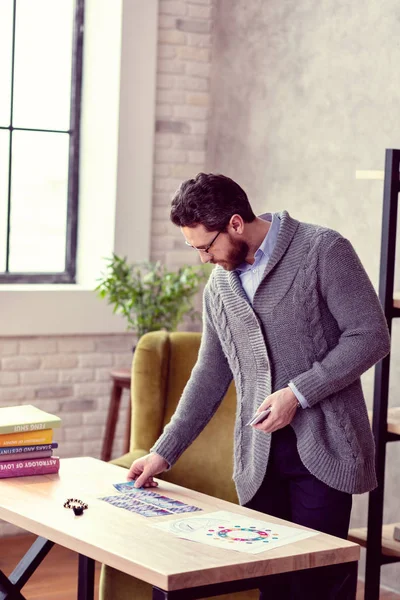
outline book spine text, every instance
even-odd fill
[[[45,430],[22,433],[0,434],[0,447],[24,446],[31,445],[46,444],[52,442],[53,433],[53,429],[47,429]]]
[[[2,425],[0,422],[0,434],[23,433],[35,431],[39,431],[59,427],[60,423],[58,419],[48,420],[47,422],[29,423],[24,423],[8,425]]]
[[[58,442],[54,442],[50,444],[42,444],[25,446],[7,447],[0,447],[0,455],[12,455],[23,452],[28,452],[45,451],[54,449],[58,447]],[[7,460],[13,460],[11,457]]]
[[[39,475],[57,473],[59,469],[59,457],[51,457],[53,458],[31,459],[16,461],[0,462],[0,478],[17,477],[22,476]]]

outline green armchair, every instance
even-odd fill
[[[130,452],[112,462],[128,469],[135,459],[147,454],[174,412],[196,360],[200,344],[201,334],[177,332],[171,333],[160,331],[147,334],[141,337],[135,351],[132,366],[132,385],[131,389],[132,415]],[[195,441],[185,452],[170,471],[163,473],[159,478],[214,496],[237,503],[237,496],[232,479],[233,457],[233,431],[236,406],[236,396],[233,382],[228,390],[224,399],[213,418]],[[151,586],[103,564],[100,579],[100,600],[151,600],[152,596]],[[257,590],[217,596],[223,600],[254,600],[259,597]]]

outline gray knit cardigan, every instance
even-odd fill
[[[251,306],[235,271],[227,272],[218,266],[213,270],[204,292],[203,335],[198,359],[175,413],[151,451],[159,453],[171,466],[199,434],[216,411],[233,377],[237,393],[237,405],[234,435],[234,479],[240,503],[246,504],[259,488],[266,472],[272,436],[245,425],[267,396],[293,382],[306,399],[311,408],[298,409],[291,424],[296,434],[298,451],[303,463],[311,473],[331,487],[350,493],[363,493],[376,487],[374,460],[374,444],[359,376],[389,352],[390,338],[379,300],[367,275],[350,242],[333,230],[297,221],[285,211],[280,214],[281,224],[277,242]]]

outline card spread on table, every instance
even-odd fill
[[[216,512],[179,518],[152,524],[152,526],[179,537],[220,548],[255,554],[317,535],[318,532],[280,525],[275,523],[254,519],[243,515],[224,511],[216,511]]]
[[[142,515],[147,517],[158,516],[164,516],[190,512],[201,511],[198,507],[187,505],[182,502],[149,490],[144,488],[133,488],[134,482],[129,481],[118,484],[113,484],[116,489],[122,493],[116,496],[107,496],[99,498],[113,505]]]

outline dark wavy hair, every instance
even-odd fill
[[[221,174],[211,174],[199,173],[195,178],[184,181],[180,186],[172,200],[170,219],[176,225],[182,227],[193,227],[201,223],[209,231],[224,230],[233,214],[239,214],[245,222],[252,222],[256,217],[251,207],[245,192],[235,181]]]

